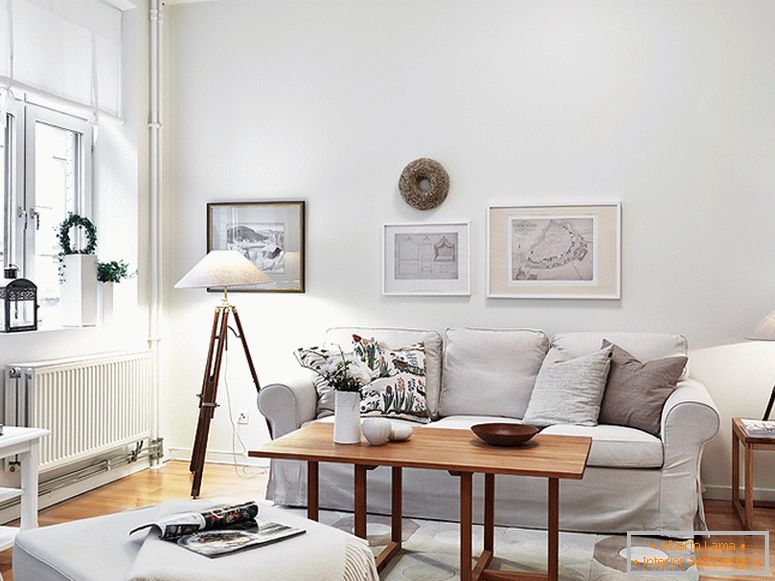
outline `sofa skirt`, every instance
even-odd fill
[[[696,505],[684,507],[681,514],[663,514],[660,508],[662,473],[660,469],[619,469],[588,467],[582,480],[560,480],[560,527],[567,531],[603,533],[665,529],[666,522],[674,530],[689,531],[702,524],[694,521],[701,513]],[[457,521],[459,517],[459,479],[445,471],[405,468],[403,472],[403,511],[405,517]],[[496,475],[495,523],[500,526],[528,528],[547,528],[547,478]],[[267,498],[281,505],[306,506],[306,463],[273,459]],[[320,463],[320,508],[353,511],[353,465]],[[368,472],[368,512],[376,514],[390,514],[390,468],[380,467]],[[484,499],[484,476],[478,473],[474,478],[474,521],[481,524]]]

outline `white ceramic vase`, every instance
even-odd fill
[[[336,391],[335,398],[334,443],[341,444],[355,444],[360,443],[361,437],[360,414],[360,393],[354,392]]]
[[[76,327],[93,326],[97,324],[97,255],[71,254],[63,256],[64,278],[61,288],[61,307],[64,326]]]
[[[111,282],[98,282],[98,322],[102,325],[107,325],[111,323],[113,318],[114,304],[114,291],[115,283]]]

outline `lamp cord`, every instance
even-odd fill
[[[238,477],[245,479],[257,478],[261,470],[252,472],[244,465],[239,464],[237,460],[237,455],[244,455],[247,451],[247,447],[238,431],[238,427],[234,420],[230,392],[230,387],[228,381],[228,366],[229,360],[228,345],[224,352],[224,371],[223,375],[226,394],[227,406],[227,411],[232,430],[232,456],[235,473]],[[237,444],[239,444],[240,452],[237,451]]]

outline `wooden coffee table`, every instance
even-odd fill
[[[477,439],[471,431],[462,429],[418,428],[409,442],[393,443],[373,448],[364,442],[357,445],[339,445],[333,443],[333,425],[325,423],[313,423],[249,452],[249,456],[306,461],[308,465],[308,518],[318,520],[319,462],[354,464],[354,507],[355,535],[366,539],[367,471],[382,466],[392,466],[391,541],[376,559],[379,571],[401,550],[402,496],[402,468],[442,469],[460,477],[460,556],[462,581],[497,579],[557,580],[559,569],[559,479],[582,479],[591,445],[591,438],[540,434],[521,448],[498,448],[489,446]],[[548,478],[548,553],[547,574],[509,573],[487,569],[493,558],[494,534],[495,478],[499,474]],[[483,473],[485,481],[484,536],[483,551],[472,569],[472,481],[474,473]]]

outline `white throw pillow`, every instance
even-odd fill
[[[557,360],[550,357],[546,358],[537,376],[533,393],[523,420],[525,424],[541,427],[557,424],[571,424],[587,426],[597,425],[602,400],[610,367],[613,345],[601,350],[569,360]]]

